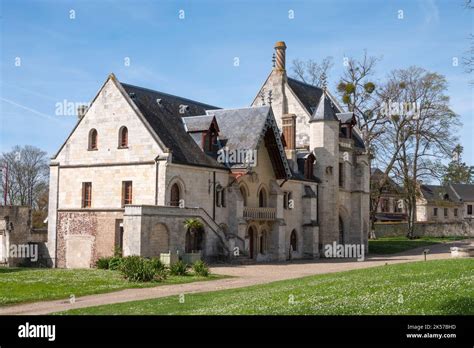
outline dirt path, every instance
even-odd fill
[[[280,280],[298,278],[306,276],[379,266],[386,263],[391,264],[418,261],[423,260],[423,247],[397,254],[388,255],[372,256],[361,262],[344,259],[320,259],[312,261],[296,261],[289,263],[275,263],[239,266],[220,266],[212,267],[211,271],[216,274],[227,275],[235,277],[211,281],[198,282],[178,285],[165,285],[152,288],[128,289],[115,292],[95,295],[90,295],[77,298],[73,305],[67,300],[58,300],[30,303],[4,307],[0,307],[0,315],[39,315],[79,308],[157,298],[175,295],[223,290],[273,282]],[[427,260],[450,258],[449,248],[453,246],[459,246],[468,244],[474,241],[470,240],[465,240],[461,242],[453,242],[427,246],[430,250]]]

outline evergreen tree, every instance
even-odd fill
[[[454,149],[453,153],[453,157],[451,161],[445,168],[443,178],[443,184],[446,185],[450,183],[455,184],[469,184],[473,183],[474,166],[469,166],[461,160],[461,156],[463,151],[463,147],[461,145],[457,145]]]

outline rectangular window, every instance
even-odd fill
[[[385,213],[388,213],[389,211],[389,200],[387,199],[382,199],[381,202],[381,211]]]
[[[132,181],[123,181],[122,184],[122,206],[128,205],[132,204]]]
[[[454,216],[457,217],[458,215],[458,210],[456,207],[454,210]]]
[[[91,201],[92,187],[92,183],[90,182],[83,182],[82,185],[82,208],[90,208],[91,206]]]
[[[473,206],[472,205],[468,205],[467,208],[467,213],[468,215],[472,215],[473,210]]]
[[[283,200],[283,205],[284,209],[291,209],[293,208],[292,193],[285,190]]]
[[[215,197],[217,207],[226,207],[226,201],[225,188],[220,188],[222,189],[216,189],[216,199]]]
[[[433,214],[435,217],[438,216],[438,208],[434,208],[433,210]]]
[[[340,187],[344,187],[344,163],[339,163],[339,185]]]
[[[448,208],[444,208],[444,217],[447,218],[448,216]]]

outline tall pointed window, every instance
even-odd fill
[[[91,129],[89,133],[88,149],[91,150],[97,150],[98,148],[98,134],[96,129]]]
[[[242,186],[244,185],[240,186],[240,190],[243,200],[243,206],[246,207],[247,205],[247,192],[244,186]]]
[[[267,205],[267,197],[265,189],[264,190],[263,186],[259,192],[259,207],[266,207]]]
[[[128,131],[127,127],[124,126],[120,128],[119,133],[119,148],[128,148]]]
[[[123,181],[122,184],[122,206],[132,204],[132,193],[133,195],[132,186],[132,181]]]
[[[294,230],[291,232],[290,239],[290,244],[292,251],[297,251],[297,237],[296,230]]]
[[[180,191],[179,187],[177,183],[176,183],[172,185],[170,193],[170,205],[173,206],[179,206],[180,196]]]
[[[83,182],[82,185],[82,208],[90,208],[91,206],[91,201],[92,187],[92,183],[90,182]]]

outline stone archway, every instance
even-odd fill
[[[255,227],[251,226],[250,225],[247,232],[249,244],[249,258],[252,259],[256,258],[257,251],[256,248],[256,241],[257,233],[258,233]]]
[[[153,225],[148,232],[148,237],[147,241],[144,245],[144,249],[143,256],[148,257],[159,257],[161,253],[169,253],[169,233],[168,229],[166,225],[162,223],[158,223]]]
[[[345,231],[343,218],[340,215],[339,218],[339,238],[338,243],[340,244],[344,244],[345,240]]]

